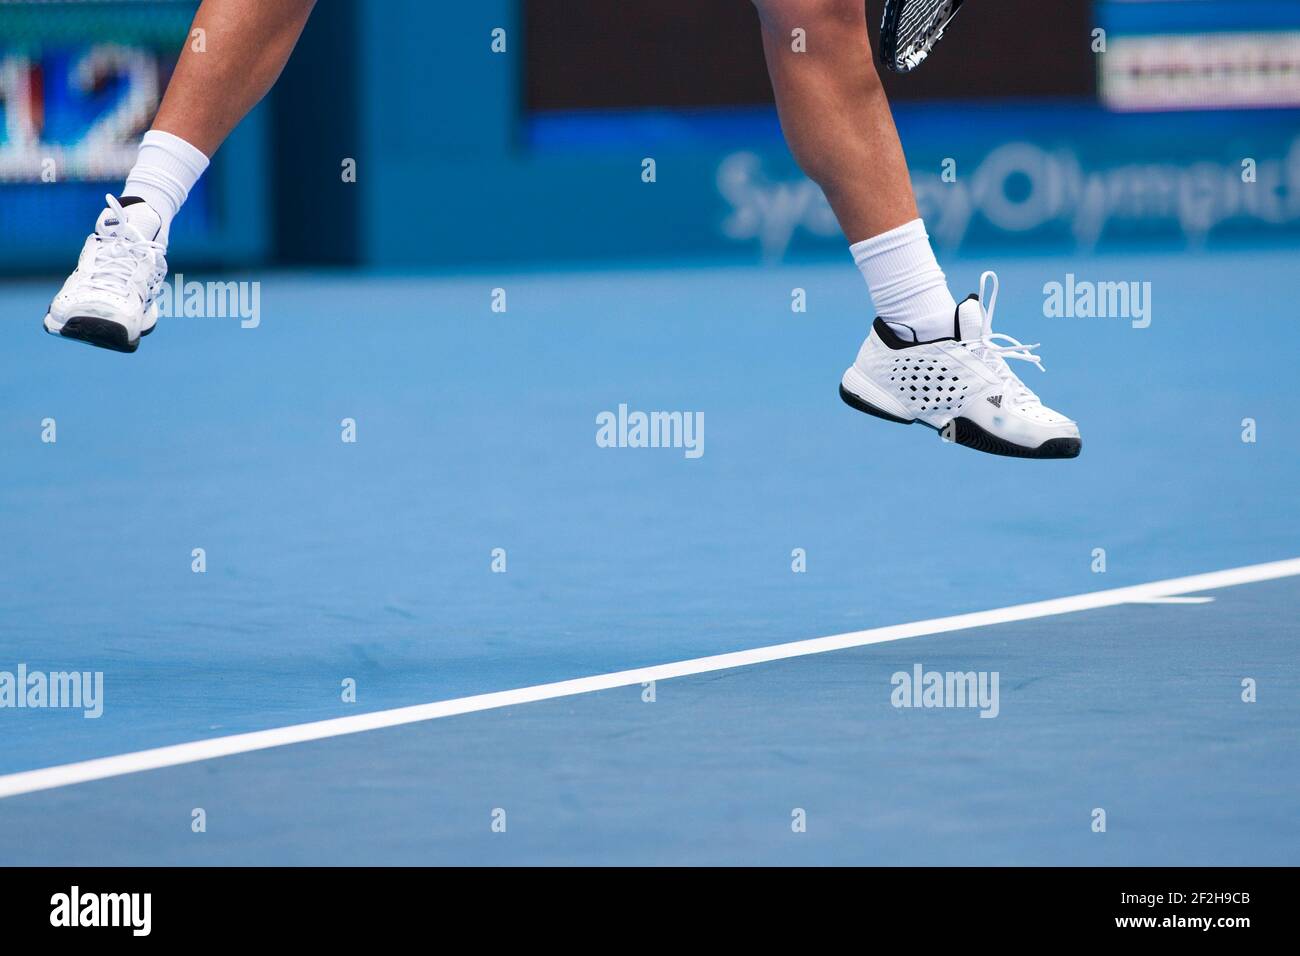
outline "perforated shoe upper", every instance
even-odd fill
[[[1008,440],[1032,447],[1056,437],[1078,437],[1078,428],[1071,419],[1044,405],[1039,398],[1012,370],[1007,359],[1025,361],[1043,367],[1032,346],[991,330],[992,307],[996,300],[996,275],[984,273],[980,296],[973,295],[958,305],[950,337],[918,342],[912,328],[877,318],[855,361],[855,368],[889,406],[882,409],[905,420],[919,420],[938,428],[961,416]],[[986,302],[982,300],[986,286],[991,288]]]

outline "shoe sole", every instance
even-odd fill
[[[61,329],[56,332],[48,327],[49,315],[47,315],[45,329],[49,333],[97,347],[124,353],[134,353],[139,347],[139,338],[134,342],[130,341],[125,327],[113,321],[97,317],[75,316],[64,323]],[[140,338],[149,335],[157,325],[141,331]]]
[[[841,400],[854,409],[881,419],[907,425],[918,423],[939,433],[941,438],[983,452],[1000,456],[1033,459],[1067,459],[1079,457],[1082,443],[1080,438],[1053,438],[1034,448],[1014,444],[992,434],[971,420],[963,417],[956,417],[949,423],[953,426],[949,433],[923,421],[901,418],[872,405],[851,392],[841,384],[839,388]]]

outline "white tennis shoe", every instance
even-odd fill
[[[853,408],[903,425],[919,422],[937,430],[944,439],[992,454],[1029,458],[1073,458],[1079,455],[1082,445],[1077,423],[1044,405],[1010,368],[1006,359],[1027,361],[1043,369],[1041,359],[1030,350],[1037,348],[991,330],[998,288],[997,275],[990,271],[981,275],[979,295],[971,295],[955,309],[953,336],[920,343],[911,327],[877,318],[853,365],[843,374],[840,397]]]
[[[156,242],[162,221],[149,205],[137,199],[124,205],[110,194],[93,232],[86,240],[77,267],[52,302],[43,323],[49,333],[122,352],[135,352],[142,337],[154,329],[158,315],[157,300],[167,273],[164,246]]]

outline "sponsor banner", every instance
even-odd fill
[[[1300,30],[1289,31],[1135,36],[1118,36],[1111,39],[1105,56],[1099,57],[1098,90],[1103,103],[1111,109],[1135,111],[1181,109],[1287,107],[1300,107]]]

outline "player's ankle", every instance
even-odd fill
[[[157,241],[166,246],[168,239],[171,221],[185,201],[190,191],[207,168],[208,159],[202,152],[179,137],[163,131],[151,130],[143,138],[136,162],[128,176],[122,195],[142,199],[158,215],[162,224]]]
[[[855,261],[867,282],[878,315],[890,323],[904,326],[914,334],[916,342],[951,336],[956,304],[931,248],[922,220],[917,219],[884,233],[853,244],[851,248]]]

